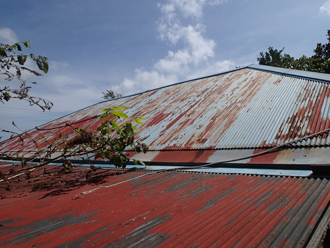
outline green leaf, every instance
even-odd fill
[[[42,61],[36,60],[37,65],[40,71],[41,70],[42,72],[43,68],[43,64],[40,62]]]
[[[46,74],[48,71],[48,67],[49,69],[48,63],[44,61],[38,59],[37,61],[36,59],[36,61],[38,68]]]
[[[29,44],[31,42],[27,40],[28,41],[26,41],[23,43],[26,48],[31,48]]]
[[[119,117],[125,119],[129,117],[125,114],[121,112],[117,111],[112,111],[112,114]]]
[[[41,76],[43,75],[38,72],[33,70],[31,70],[29,71],[33,73],[37,76]]]
[[[114,107],[113,110],[124,110],[128,107],[124,106],[117,106],[119,107]]]
[[[144,120],[146,119],[142,116],[138,116],[137,118]]]
[[[142,152],[141,151],[141,148],[138,146],[135,147],[135,152],[138,153]]]
[[[114,121],[110,121],[110,124],[114,127],[115,127],[120,133],[121,129],[118,124]]]
[[[49,67],[48,63],[47,62],[43,62],[43,71],[46,75],[47,74]]]
[[[7,57],[7,52],[6,54],[5,49],[1,48],[0,49],[0,56]]]
[[[20,54],[17,58],[20,65],[23,65],[23,58]]]
[[[134,164],[137,165],[141,165],[146,166],[144,162],[140,160],[133,160]]]
[[[143,123],[140,119],[136,118],[132,120],[134,121],[134,122],[140,125],[144,124]]]
[[[15,43],[15,44],[17,47],[18,51],[22,51],[22,49],[20,43]]]
[[[144,166],[146,166],[146,164],[142,161],[139,160],[140,163]]]
[[[18,61],[20,65],[24,65],[25,62],[27,58],[27,55],[20,55],[16,58],[18,58]]]

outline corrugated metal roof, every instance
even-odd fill
[[[264,71],[268,71],[272,73],[277,73],[279,74],[292,76],[305,78],[306,79],[313,79],[311,80],[330,82],[330,74],[306,71],[292,69],[284,68],[269,66],[260,65],[256,64],[253,64],[246,67],[250,68],[257,69]]]
[[[137,132],[137,138],[147,144],[153,150],[229,149],[264,148],[285,143],[325,129],[330,128],[330,86],[326,81],[330,76],[317,73],[305,72],[255,65],[249,67],[153,90],[139,94],[97,104],[61,118],[60,118],[41,127],[46,129],[80,121],[87,121],[79,123],[84,127],[94,128],[99,124],[99,120],[90,118],[100,113],[102,109],[114,106],[122,105],[127,106],[127,114],[132,117],[142,115],[147,119]],[[36,139],[41,138],[40,146],[44,141],[44,137],[50,141],[59,131],[66,132],[73,131],[69,126],[63,128],[44,131],[31,131],[30,135]],[[319,146],[330,145],[328,134],[324,134],[299,143],[295,146]],[[16,138],[5,142],[1,149],[3,152],[22,149]],[[35,144],[31,141],[26,143],[24,150],[35,150]]]
[[[147,175],[143,172],[122,173],[125,171],[109,170],[97,176],[99,180],[92,184],[82,185],[79,172],[69,175],[71,178],[65,186],[28,193],[29,187],[24,180],[20,181],[21,189],[10,193],[4,190],[4,185],[0,185],[1,196],[5,194],[7,198],[0,200],[1,223],[0,230],[0,246],[35,247],[41,245],[51,247],[105,246],[110,247],[258,247],[303,247],[312,235],[326,209],[330,196],[330,183],[328,179],[291,177],[252,176],[198,173],[166,172]],[[57,182],[55,177],[43,181]]]

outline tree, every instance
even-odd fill
[[[22,44],[27,48],[31,48],[29,44],[29,40],[24,42],[18,42],[13,45],[5,44],[0,44],[0,74],[7,76],[4,80],[11,81],[17,79],[20,83],[19,88],[13,88],[9,85],[6,85],[2,88],[0,88],[0,100],[3,104],[5,100],[7,103],[10,99],[15,98],[28,101],[31,105],[35,105],[39,106],[43,110],[49,109],[53,106],[52,102],[39,97],[30,96],[29,91],[31,87],[27,85],[27,81],[22,78],[22,72],[25,71],[29,72],[37,76],[42,76],[42,74],[37,71],[32,69],[25,66],[28,57],[32,59],[36,64],[39,70],[46,74],[49,67],[47,62],[47,58],[43,56],[37,56],[31,53],[30,55],[24,54],[16,54],[22,51]],[[36,84],[36,82],[29,82],[32,84]]]
[[[54,127],[51,129],[59,129],[64,127],[72,127],[72,132],[63,133],[59,132],[56,139],[50,140],[39,136],[38,141],[27,132],[18,134],[23,150],[19,152],[15,151],[14,154],[0,154],[0,158],[8,156],[12,158],[16,153],[16,159],[21,161],[21,169],[13,164],[8,173],[0,172],[0,181],[7,184],[6,190],[10,191],[15,184],[21,180],[28,180],[27,187],[31,186],[31,190],[35,191],[43,189],[50,189],[64,181],[66,185],[74,185],[70,182],[69,184],[65,176],[62,180],[57,179],[63,175],[72,175],[73,179],[78,171],[80,175],[85,171],[86,182],[76,178],[73,184],[81,186],[81,183],[93,183],[102,173],[102,169],[98,168],[93,165],[94,160],[101,159],[120,168],[125,168],[130,159],[125,150],[130,147],[137,153],[141,152],[145,153],[149,150],[146,144],[135,141],[135,136],[133,122],[137,124],[142,124],[143,116],[138,116],[120,127],[115,120],[129,118],[126,114],[120,111],[127,109],[123,105],[102,110],[102,115],[92,117],[99,118],[103,121],[96,130],[84,128],[73,128],[82,121],[74,123],[68,123],[63,126]],[[39,168],[54,162],[59,162],[63,161],[62,165],[57,171],[47,172],[45,167],[42,174],[32,176],[31,172],[41,170]],[[24,143],[29,140],[35,144],[36,151],[32,158],[30,153],[28,159],[24,158]],[[86,171],[83,167],[77,167],[76,169],[70,159],[80,160],[80,159],[90,163],[90,169]],[[38,165],[27,166],[27,161],[33,162],[38,161]],[[136,164],[146,165],[142,161],[136,160],[132,160]],[[30,183],[36,181],[36,183]]]
[[[0,172],[0,182],[6,182],[9,191],[14,180],[19,181],[19,177],[26,175],[26,179],[30,178],[30,173],[37,168],[47,165],[50,163],[63,161],[61,170],[57,173],[52,175],[46,173],[44,168],[44,175],[50,178],[59,176],[68,173],[74,173],[74,167],[70,159],[89,161],[90,169],[86,174],[86,180],[89,180],[97,169],[93,164],[94,160],[101,159],[120,168],[125,168],[130,159],[126,151],[128,149],[133,150],[137,153],[149,151],[147,145],[135,140],[135,131],[137,128],[131,123],[142,124],[143,116],[138,116],[122,125],[117,125],[116,120],[121,119],[128,119],[127,115],[121,111],[126,109],[125,105],[104,109],[100,115],[91,117],[91,119],[99,118],[101,124],[94,130],[81,127],[81,121],[74,123],[67,123],[63,126],[54,127],[53,130],[58,130],[64,127],[69,127],[69,131],[66,129],[63,133],[56,131],[57,137],[50,139],[45,138],[42,134],[42,129],[36,128],[41,135],[34,136],[27,132],[20,129],[21,133],[4,130],[1,132],[8,132],[12,134],[12,138],[16,138],[15,142],[21,142],[21,151],[16,151],[0,154],[0,158],[7,158],[21,160],[21,168],[17,170],[14,165],[7,174]],[[23,54],[16,54],[17,51],[22,51],[21,43],[27,48],[31,48],[28,41],[15,43],[14,45],[0,44],[0,74],[7,76],[6,80],[9,81],[16,79],[20,82],[20,87],[16,89],[6,85],[0,91],[0,102],[8,101],[12,98],[17,98],[21,100],[27,100],[32,105],[37,105],[44,110],[52,107],[53,103],[39,97],[33,97],[28,94],[30,87],[22,77],[22,71],[27,71],[37,76],[43,76],[39,72],[25,66],[28,57],[34,61],[39,69],[44,73],[48,72],[47,57]],[[35,145],[35,152],[32,157],[25,158],[24,154],[29,153],[23,149],[28,141]],[[107,99],[111,99],[123,96],[108,89],[102,98]],[[52,184],[51,180],[46,183],[37,183],[33,185],[32,191],[44,187],[48,188]],[[38,164],[28,167],[26,161],[38,161]],[[141,161],[137,160],[132,160],[136,164],[146,165]],[[17,127],[15,123],[12,124]]]
[[[285,63],[291,61],[290,55],[286,54],[282,55],[282,53],[284,50],[284,48],[280,49],[282,50],[273,49],[273,47],[269,47],[267,52],[263,53],[262,51],[260,54],[261,57],[258,57],[257,59],[261,65],[268,65],[278,67],[283,67],[287,64]]]
[[[102,124],[95,130],[79,128],[75,128],[74,131],[76,134],[72,140],[65,140],[68,138],[61,139],[58,145],[56,146],[61,147],[58,151],[62,151],[63,158],[75,156],[74,157],[84,156],[88,154],[93,154],[93,159],[95,160],[100,158],[118,167],[125,168],[130,159],[125,153],[125,149],[128,147],[132,148],[137,153],[143,152],[146,153],[148,149],[145,143],[142,143],[135,141],[135,134],[134,132],[137,128],[133,126],[131,122],[128,122],[121,127],[116,123],[116,119],[126,119],[129,117],[120,110],[125,110],[126,106],[118,106],[102,110],[103,114],[98,117],[102,120]],[[132,120],[132,121],[140,125],[144,119],[143,116],[138,116]],[[134,161],[135,164],[144,164],[140,161]],[[53,148],[55,144],[51,144],[49,148]],[[53,153],[52,149],[49,150]]]
[[[123,96],[119,93],[115,93],[114,91],[110,90],[106,90],[106,92],[102,92],[103,96],[101,97],[108,100],[118,98]]]
[[[76,124],[81,123],[68,123],[63,126],[54,127],[51,129],[59,129],[65,127],[71,127],[73,131],[65,133],[58,132],[56,139],[50,140],[42,136],[36,139],[31,136],[28,131],[17,135],[21,143],[22,149],[11,154],[0,154],[0,157],[7,157],[15,158],[21,162],[21,168],[17,170],[15,166],[6,174],[0,172],[0,182],[6,182],[9,191],[14,180],[18,177],[26,175],[29,180],[30,172],[38,168],[49,164],[55,162],[63,161],[61,171],[52,175],[56,177],[68,173],[75,172],[71,159],[82,160],[90,164],[90,168],[86,174],[86,180],[90,180],[98,168],[93,165],[94,160],[101,159],[120,168],[125,168],[130,159],[126,153],[126,149],[130,148],[137,153],[141,152],[145,153],[149,150],[146,144],[135,140],[135,131],[137,128],[133,126],[132,122],[141,125],[144,118],[140,115],[120,127],[115,121],[119,119],[128,119],[127,115],[120,111],[127,109],[123,105],[102,110],[102,115],[91,117],[94,118],[99,118],[103,121],[96,130],[85,128],[75,128]],[[32,141],[35,147],[35,153],[32,158],[30,153],[28,159],[24,158],[24,144],[28,141]],[[28,167],[26,161],[38,161],[38,164]],[[146,165],[141,161],[137,160],[132,160],[136,164]],[[40,188],[38,183],[34,185],[32,191],[35,187]],[[42,132],[43,128],[38,130]]]
[[[328,39],[327,37],[328,42],[329,43],[325,44],[318,43],[316,47],[313,51],[314,51],[314,55],[310,57],[303,55],[299,59],[295,59],[288,54],[282,54],[284,47],[280,50],[274,49],[273,47],[269,47],[265,53],[261,52],[259,57],[257,59],[260,65],[268,65],[278,67],[309,71],[325,73],[330,73],[330,29],[327,32]]]
[[[326,73],[330,73],[330,30],[327,30],[327,37],[328,43],[324,44],[318,43],[315,49],[314,50],[314,55],[310,58],[312,58],[313,67],[318,69],[318,71]]]

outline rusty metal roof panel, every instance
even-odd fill
[[[129,172],[108,170],[97,176],[102,180],[98,183],[82,184],[79,172],[71,175],[72,180],[66,185],[53,179],[57,186],[52,189],[29,192],[30,185],[24,186],[24,179],[17,183],[21,187],[21,191],[4,191],[4,185],[0,185],[0,192],[3,197],[0,201],[1,220],[0,233],[0,247],[32,247],[41,245],[51,247],[72,247],[89,246],[128,247],[132,246],[143,247],[208,247],[212,246],[221,247],[304,247],[324,214],[330,198],[330,183],[328,179],[292,177],[253,176],[199,173],[167,172],[163,173]]]
[[[272,73],[278,73],[283,75],[287,75],[304,78],[323,81],[330,82],[330,74],[314,72],[298,70],[285,68],[276,67],[261,65],[256,64],[252,64],[252,65],[247,66],[248,68],[260,70],[264,71],[268,71]]]
[[[296,72],[289,74],[292,70],[280,69],[264,66],[252,66],[241,69],[173,85],[110,101],[99,103],[41,126],[46,129],[55,128],[70,123],[80,122],[83,127],[96,128],[100,121],[96,119],[90,119],[105,108],[121,105],[127,106],[127,115],[132,116],[142,115],[147,119],[137,132],[137,138],[149,145],[151,150],[177,149],[207,149],[262,148],[282,144],[325,129],[330,127],[330,85],[323,80],[329,76],[324,76],[319,81],[301,76]],[[57,132],[69,132],[73,129],[64,126],[63,128],[49,130],[44,132],[32,130],[31,135],[34,139],[52,140]],[[330,145],[328,133],[321,136],[301,142],[295,146],[319,146]],[[13,139],[5,142],[1,149],[5,151],[12,151],[21,148],[18,139]],[[35,150],[33,141],[26,143],[24,150]],[[303,71],[304,75],[310,73]]]

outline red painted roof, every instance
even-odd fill
[[[43,170],[33,172],[30,183],[22,177],[17,183],[13,183],[12,191],[6,191],[4,182],[0,184],[0,194],[7,197],[0,200],[1,223],[0,230],[0,247],[16,246],[27,247],[41,245],[48,247],[108,246],[129,247],[133,246],[144,247],[229,247],[286,246],[303,247],[317,225],[330,199],[330,183],[328,179],[291,177],[280,177],[174,172],[148,172],[144,171],[128,172],[124,170],[102,170],[96,172],[93,181],[86,181],[84,173],[79,170],[61,177],[56,176],[57,167],[48,167],[46,171],[54,176],[42,176]],[[48,183],[53,186],[37,190],[30,192],[36,183]]]

